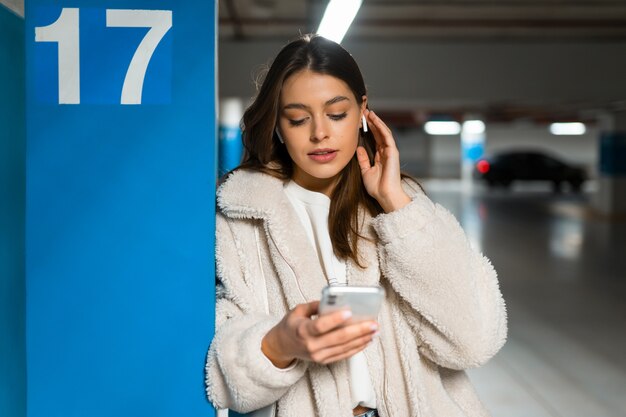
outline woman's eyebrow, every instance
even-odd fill
[[[295,109],[310,110],[310,106],[300,103],[291,103],[284,106],[283,110],[291,109]],[[349,101],[349,98],[345,96],[336,96],[331,99],[326,101],[324,105],[326,106],[324,107],[343,101]]]
[[[333,98],[327,101],[326,100],[325,106],[328,106],[334,104],[338,102],[345,101],[349,101],[349,98],[345,96],[337,96]]]

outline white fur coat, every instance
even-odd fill
[[[386,298],[379,316],[380,336],[364,350],[382,417],[435,417],[488,416],[463,370],[484,364],[504,345],[507,332],[507,317],[496,274],[488,259],[472,250],[458,222],[446,209],[431,202],[416,186],[406,185],[414,200],[403,209],[374,218],[362,213],[365,235],[373,238],[374,242],[361,241],[359,251],[367,266],[363,269],[348,260],[348,285],[382,285],[386,291]],[[207,356],[206,373],[207,396],[215,407],[248,412],[277,401],[278,417],[313,416],[325,417],[352,416],[348,370],[345,360],[327,366],[301,361],[287,370],[276,369],[260,350],[262,337],[296,304],[318,300],[322,289],[327,283],[317,255],[283,190],[283,182],[265,174],[241,170],[231,175],[218,191],[218,213],[216,223],[216,260],[218,284],[216,310],[216,333]]]

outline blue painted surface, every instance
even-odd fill
[[[601,134],[600,147],[600,173],[607,176],[626,176],[626,132],[611,132]]]
[[[221,125],[219,128],[219,161],[218,176],[222,176],[240,165],[243,154],[242,131],[238,126],[231,126]]]
[[[26,18],[28,126],[26,235],[28,400],[28,417],[193,416],[214,416],[204,394],[204,359],[213,333],[214,315],[214,210],[216,147],[215,72],[215,1],[75,1],[67,2],[32,0],[27,3]],[[34,42],[34,27],[51,23],[37,20],[37,8],[60,5],[64,7],[119,8],[173,10],[173,25],[170,35],[171,60],[156,66],[171,67],[171,97],[146,79],[143,97],[155,97],[152,103],[129,106],[110,103],[108,96],[88,91],[93,87],[86,78],[111,77],[111,65],[95,65],[97,51],[83,52],[87,44],[81,34],[81,68],[93,67],[81,73],[81,90],[86,96],[101,97],[78,105],[57,105],[43,98],[35,58],[41,45]],[[127,38],[135,47],[137,39]]]
[[[468,144],[464,143],[462,145],[462,157],[464,160],[468,160],[472,162],[476,162],[483,156],[484,152],[484,143],[472,143]]]
[[[23,39],[24,21],[0,4],[0,417],[22,417],[26,414],[25,316],[24,239],[24,220],[25,198],[24,194],[25,174],[25,115],[24,46]]]
[[[80,25],[80,48],[81,104],[120,104],[122,88],[128,67],[136,49],[150,28],[123,28],[106,26],[106,9],[117,8],[128,8],[128,5],[120,7],[108,1],[104,7],[81,7],[79,15]],[[171,102],[172,72],[172,48],[175,30],[170,30],[159,43],[152,56],[145,75],[144,92],[142,99],[142,104],[166,104]],[[39,103],[58,104],[58,89],[57,42],[38,42],[33,45],[33,63],[36,98]],[[65,4],[52,6],[31,7],[34,26],[47,26],[52,24],[58,19],[63,7],[70,7]],[[150,9],[157,9],[159,2],[154,2]],[[160,2],[166,9],[168,2]]]

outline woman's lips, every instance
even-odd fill
[[[324,163],[332,161],[337,155],[337,150],[331,149],[321,149],[315,151],[308,154],[309,158],[317,162]]]

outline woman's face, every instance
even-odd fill
[[[278,126],[288,152],[294,163],[294,174],[292,180],[307,189],[323,193],[330,196],[342,169],[348,164],[355,154],[358,143],[361,116],[366,106],[367,97],[363,96],[363,102],[359,106],[353,93],[345,82],[335,77],[313,72],[309,70],[303,70],[292,75],[284,82],[280,97]]]

